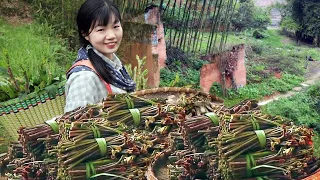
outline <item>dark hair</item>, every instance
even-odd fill
[[[104,26],[108,25],[109,21],[110,20],[112,15],[114,15],[116,22],[121,22],[121,16],[119,11],[115,4],[108,0],[88,0],[83,3],[78,12],[77,17],[77,23],[80,42],[80,44],[84,47],[86,47],[90,43],[86,40],[84,36],[86,36],[90,34],[90,28],[93,28],[95,25],[97,23]]]
[[[108,25],[109,21],[113,14],[116,22],[121,22],[121,16],[119,11],[115,4],[108,0],[88,0],[83,3],[78,12],[77,17],[77,21],[78,31],[80,43],[82,47],[86,47],[86,46],[91,44],[86,40],[84,36],[90,35],[90,29],[94,27],[97,23],[104,26]],[[91,49],[88,49],[88,55],[90,60],[92,64],[95,69],[104,80],[108,83],[112,83],[112,77],[108,68],[106,68],[105,61]]]

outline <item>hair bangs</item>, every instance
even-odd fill
[[[119,13],[117,9],[116,9],[112,6],[104,6],[106,7],[102,8],[95,13],[95,17],[93,21],[92,22],[92,27],[101,26],[106,26],[110,23],[116,23],[121,22],[121,18]],[[113,19],[111,18],[114,17],[114,22],[109,22]]]

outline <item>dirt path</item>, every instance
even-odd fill
[[[278,3],[276,2],[280,3],[284,3],[286,1],[282,0],[255,0],[255,5],[260,7],[264,7],[271,6],[273,4]]]
[[[315,83],[320,81],[320,61],[310,61],[308,65],[308,73],[305,74],[305,78],[306,80],[292,90],[288,92],[283,94],[279,94],[279,93],[273,95],[260,101],[259,101],[258,105],[261,106],[262,106],[271,102],[277,100],[281,98],[286,98],[294,95],[299,92],[303,90],[307,87]]]

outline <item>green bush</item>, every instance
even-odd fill
[[[23,94],[38,91],[51,84],[62,81],[67,68],[73,60],[75,56],[74,52],[69,51],[65,42],[56,37],[51,27],[47,24],[40,24],[34,23],[21,26],[13,26],[8,24],[4,21],[0,19],[0,45],[1,49],[0,58],[0,93],[1,91],[0,100],[5,101],[9,99],[15,98]],[[11,73],[8,72],[9,69]]]
[[[175,85],[173,86],[184,87],[190,87],[199,89],[200,87],[200,71],[203,65],[208,63],[208,61],[202,60],[196,57],[189,57],[184,54],[184,52],[179,50],[174,52],[181,54],[185,58],[182,60],[178,60],[174,57],[175,53],[172,53],[168,54],[173,56],[171,58],[171,56],[167,58],[167,67],[160,70],[160,85],[161,87],[170,86]]]
[[[271,22],[271,18],[269,14],[269,10],[264,8],[256,7],[255,6],[254,11],[252,26],[253,28],[266,29],[267,29],[268,24],[272,23]]]
[[[251,48],[254,53],[260,55],[264,52],[264,46],[259,45],[261,44],[254,43],[250,45]]]
[[[260,29],[256,29],[255,31],[254,29],[253,36],[254,38],[258,39],[262,39],[267,37],[268,36],[264,30]]]
[[[318,84],[313,86],[312,86],[305,92],[303,92],[299,93],[292,97],[288,98],[281,99],[268,104],[263,107],[263,111],[266,113],[283,116],[293,120],[298,124],[301,125],[306,125],[313,128],[317,131],[320,132],[320,114],[317,110],[315,106],[315,104],[319,101],[320,97],[318,91],[319,93],[319,89],[320,85]]]
[[[167,68],[162,68],[160,71],[160,85],[158,86],[163,87],[169,87],[171,82],[175,80],[176,72],[171,71]]]
[[[313,99],[314,100],[312,106],[319,115],[320,113],[320,83],[316,84],[315,85],[310,87],[307,92]]]
[[[210,90],[211,93],[216,94],[216,95],[225,99],[225,103],[227,106],[231,106],[236,104],[242,100],[249,99],[255,99],[257,100],[263,98],[264,96],[268,96],[273,94],[277,92],[285,92],[290,90],[303,81],[303,78],[293,75],[287,74],[283,74],[282,78],[281,79],[277,79],[273,77],[271,78],[266,79],[259,83],[256,83],[248,84],[245,86],[236,90],[232,90],[232,89],[227,90],[227,97],[223,97],[222,94],[222,90],[221,86],[217,84],[213,84]]]
[[[199,84],[200,80],[200,71],[189,68],[182,71],[180,68],[178,71],[174,71],[167,68],[164,68],[160,70],[160,87],[167,87],[171,86],[180,87],[189,87],[193,88],[198,89],[200,88]]]
[[[234,30],[238,31],[242,31],[246,29],[255,28],[257,28],[266,29],[268,24],[272,21],[271,20],[268,10],[257,7],[255,7],[254,2],[253,0],[246,0],[239,3],[239,8],[236,9],[233,17],[231,21]]]
[[[55,33],[59,35],[62,39],[67,39],[69,47],[74,48],[78,45],[78,35],[76,29],[76,13],[80,6],[85,0],[68,0],[64,1],[48,0],[45,1],[41,0],[29,0],[29,3],[31,3],[34,11],[33,16],[39,23],[43,23],[50,24]]]

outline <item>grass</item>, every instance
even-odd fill
[[[312,86],[305,91],[295,95],[295,96],[288,98],[284,98],[277,101],[272,102],[262,107],[263,113],[275,115],[279,115],[290,119],[294,121],[298,125],[302,125],[307,126],[313,128],[315,132],[314,141],[315,154],[320,158],[320,106],[320,83],[319,83]]]
[[[303,78],[301,77],[289,74],[283,74],[281,79],[277,79],[273,77],[265,80],[263,82],[259,83],[255,83],[249,84],[235,91],[230,89],[226,92],[228,92],[228,96],[227,97],[223,97],[222,90],[221,86],[217,84],[213,85],[210,91],[212,93],[224,99],[224,104],[227,106],[232,106],[236,104],[237,104],[243,100],[248,99],[257,100],[261,99],[266,96],[272,95],[276,92],[280,92],[282,93],[286,92],[290,90],[294,87],[299,85],[303,80]]]
[[[317,132],[313,138],[314,155],[318,157],[320,157],[320,134],[318,133]]]
[[[35,90],[39,91],[48,86],[50,83],[63,81],[63,77],[66,71],[66,67],[70,65],[74,58],[76,52],[70,52],[67,47],[65,41],[55,36],[55,35],[51,27],[46,24],[42,24],[34,23],[15,26],[12,25],[0,18],[0,88],[0,107],[8,103],[19,101],[23,95],[26,82],[24,72],[25,71],[29,79],[30,91],[36,93]],[[10,66],[15,77],[22,91],[13,93],[9,95],[7,95],[15,89],[8,90],[13,87],[4,82],[10,82],[7,72],[8,64],[7,60],[9,60]],[[10,140],[0,122],[0,152],[7,152],[7,148]]]
[[[295,42],[286,37],[281,34],[280,30],[274,29],[269,29],[264,31],[265,39],[256,39],[252,36],[253,30],[249,30],[239,33],[230,33],[228,40],[228,47],[240,43],[245,43],[246,47],[246,59],[247,81],[247,86],[240,88],[237,92],[231,91],[229,93],[229,97],[226,98],[226,105],[230,106],[236,104],[242,100],[247,99],[255,99],[259,100],[265,96],[279,92],[284,93],[299,85],[304,80],[305,68],[304,70],[305,57],[310,55],[316,59],[316,57],[320,57],[320,51],[316,48],[312,47],[309,45],[296,45]],[[274,69],[279,69],[282,73],[282,79],[274,79],[272,73],[267,74],[264,72]],[[220,94],[222,93],[216,90],[211,92],[222,95]]]
[[[0,101],[6,101],[6,100],[18,97],[22,93],[28,93],[28,88],[32,92],[36,91],[49,85],[58,79],[63,80],[59,76],[64,75],[68,65],[70,64],[75,56],[74,52],[70,52],[67,47],[65,41],[55,36],[54,32],[50,26],[46,24],[40,24],[34,23],[17,26],[14,26],[8,23],[4,20],[0,19],[0,65],[1,69],[0,74],[2,78],[0,78],[0,83],[7,88],[5,90],[3,87],[1,93],[6,93],[6,96],[0,96]],[[18,91],[12,91],[12,85],[7,72],[6,73],[8,67],[10,67],[18,83],[20,90]],[[27,77],[30,85],[26,87],[26,77]]]

